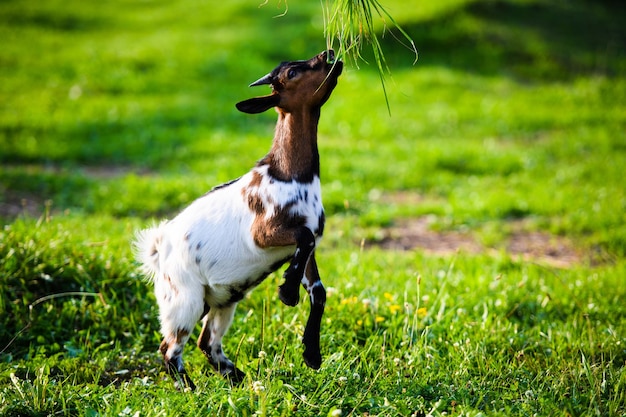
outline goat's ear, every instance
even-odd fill
[[[265,96],[252,98],[247,100],[242,101],[236,104],[236,108],[241,111],[245,113],[253,114],[265,112],[269,109],[278,105],[280,101],[280,97],[277,93]]]

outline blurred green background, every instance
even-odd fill
[[[386,2],[385,7],[415,41],[421,56],[414,66],[413,55],[386,32],[382,42],[392,74],[387,81],[391,116],[386,112],[384,95],[373,64],[350,65],[321,120],[320,141],[328,210],[343,211],[347,200],[353,210],[367,214],[372,206],[366,195],[372,190],[409,190],[434,200],[426,209],[408,208],[447,216],[451,222],[483,224],[492,219],[534,216],[558,233],[590,234],[601,229],[612,236],[596,236],[597,240],[624,255],[624,189],[621,176],[626,139],[624,133],[624,9],[620,2],[456,1],[438,2]],[[246,86],[282,60],[305,58],[325,48],[321,7],[317,2],[295,2],[287,9],[284,3],[227,2],[175,1],[38,2],[6,1],[0,5],[2,49],[0,53],[0,180],[2,216],[11,220],[25,200],[36,214],[48,199],[54,209],[125,216],[170,214],[214,184],[240,175],[268,150],[274,121],[273,111],[260,116],[240,115],[233,107],[235,102],[264,92]]]
[[[626,5],[623,1],[509,0],[383,1],[383,6],[416,42],[419,61],[377,22],[390,73],[385,84],[390,111],[367,44],[360,62],[349,61],[332,97],[323,109],[319,129],[323,191],[329,226],[318,257],[324,281],[331,287],[323,344],[329,365],[314,375],[300,369],[299,343],[285,344],[278,335],[297,340],[298,309],[281,310],[274,290],[280,276],[271,276],[238,312],[226,350],[237,353],[242,368],[260,367],[256,376],[268,387],[263,401],[243,389],[227,391],[219,378],[199,377],[212,394],[206,398],[169,395],[170,384],[159,379],[157,315],[150,287],[137,277],[130,244],[134,231],[156,219],[172,215],[212,187],[243,174],[269,150],[276,114],[239,114],[234,103],[268,91],[247,86],[283,60],[306,59],[327,47],[320,1],[261,1],[63,0],[5,0],[0,2],[0,313],[0,413],[124,415],[128,409],[140,408],[146,378],[159,383],[158,401],[191,414],[214,407],[227,396],[236,415],[250,415],[256,408],[289,416],[288,396],[308,415],[331,412],[335,406],[360,413],[478,415],[491,412],[500,415],[609,415],[624,412],[624,276],[626,247]],[[482,252],[434,254],[419,246],[410,252],[380,249],[393,230],[425,217],[430,234],[462,233],[478,244]],[[576,256],[561,269],[509,253],[511,241],[520,232],[566,243]],[[257,355],[260,348],[279,358],[265,381]],[[197,351],[189,357],[198,373],[205,361]],[[307,381],[289,379],[291,362]],[[72,290],[89,295],[41,299]],[[115,392],[120,380],[136,384]],[[348,385],[331,385],[342,374]],[[298,401],[296,393],[307,392],[308,401]],[[368,394],[388,391],[389,399]],[[283,378],[293,391],[277,385]]]
[[[347,200],[353,210],[370,211],[369,190],[409,190],[438,200],[426,209],[450,217],[449,221],[464,223],[504,218],[535,216],[559,233],[589,234],[602,229],[613,236],[595,238],[624,255],[624,188],[621,176],[626,142],[624,131],[625,68],[623,7],[620,2],[456,1],[440,2],[386,2],[385,7],[414,39],[420,51],[419,62],[387,32],[382,41],[392,76],[388,79],[390,116],[385,108],[385,100],[374,66],[363,62],[349,67],[321,120],[320,140],[328,209],[342,211]],[[0,182],[3,217],[18,212],[25,199],[39,213],[45,200],[51,200],[53,209],[128,216],[170,213],[202,193],[207,187],[240,175],[268,150],[274,119],[273,111],[258,117],[238,114],[233,103],[264,91],[248,89],[247,85],[282,60],[306,58],[325,48],[321,7],[317,2],[271,3],[178,1],[35,2],[7,1],[0,4],[2,48],[0,66]]]

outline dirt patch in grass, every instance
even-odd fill
[[[581,252],[575,248],[573,244],[569,239],[544,232],[523,230],[523,222],[519,222],[514,225],[506,246],[506,251],[513,255],[520,256],[525,260],[530,261],[536,260],[554,266],[565,268],[583,261],[583,256]]]
[[[50,204],[47,200],[31,193],[16,191],[5,191],[4,201],[0,201],[0,218],[9,219],[14,219],[20,215],[24,215],[30,217],[40,217],[46,208],[46,204]]]
[[[533,261],[564,268],[582,262],[584,258],[569,239],[544,232],[528,230],[523,221],[512,222],[507,228],[512,230],[502,247],[492,248],[483,246],[469,233],[454,231],[437,231],[432,229],[432,218],[428,216],[398,220],[394,225],[383,230],[382,238],[365,242],[366,247],[376,246],[389,250],[421,250],[425,252],[440,255],[452,254],[458,252],[474,254],[497,251],[503,248],[512,256],[520,257],[526,261]],[[0,201],[0,218],[12,219],[20,215],[38,217],[50,209],[51,201],[37,195],[5,189],[4,201]],[[126,174],[127,170],[120,168],[84,168],[83,173],[95,178],[109,178]],[[398,193],[384,197],[398,204],[417,204],[421,202],[420,196],[412,193]]]
[[[406,250],[421,249],[436,254],[446,254],[458,251],[469,253],[480,253],[484,249],[468,234],[457,232],[438,232],[430,229],[431,222],[427,216],[413,219],[403,219],[398,221],[392,226],[384,229],[382,239],[375,242],[368,242],[372,246],[376,245],[388,250]]]
[[[0,183],[0,219],[7,221],[11,221],[19,216],[32,217],[36,218],[50,212],[59,210],[53,203],[55,196],[52,192],[48,196],[45,193],[39,194],[35,192],[7,187]],[[127,175],[131,173],[138,176],[151,175],[151,171],[144,169],[136,169],[132,167],[122,166],[83,166],[71,168],[67,168],[51,165],[26,165],[22,166],[14,164],[13,168],[22,168],[26,171],[23,175],[27,177],[29,170],[35,173],[42,173],[66,175],[70,172],[72,176],[83,177],[93,180],[100,181],[98,180],[106,181]],[[31,181],[39,181],[36,177]],[[11,166],[5,168],[10,170]]]
[[[476,254],[501,250],[501,248],[491,248],[483,246],[469,233],[454,231],[436,231],[431,228],[432,222],[428,216],[416,218],[399,220],[394,225],[383,230],[383,238],[379,240],[366,242],[366,246],[376,246],[390,250],[421,250],[425,252],[440,255],[452,254],[458,252]],[[523,222],[515,222],[510,225],[510,233],[508,238],[501,247],[512,256],[520,257],[526,261],[532,261],[565,268],[581,262],[583,258],[570,241],[566,238],[543,232],[525,230]]]

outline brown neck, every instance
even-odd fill
[[[317,128],[320,115],[319,110],[314,112],[306,111],[288,113],[278,109],[279,114],[274,138],[270,152],[261,162],[269,164],[269,174],[281,181],[290,181],[295,179],[300,182],[311,182],[315,176],[319,177],[320,168],[319,163],[319,155],[317,145]]]

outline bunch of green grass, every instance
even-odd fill
[[[389,103],[385,86],[385,75],[391,73],[385,58],[383,49],[376,30],[377,16],[383,26],[382,34],[388,33],[415,54],[415,63],[418,57],[418,52],[414,42],[408,34],[381,4],[378,0],[334,0],[331,6],[328,0],[323,0],[322,7],[324,18],[324,31],[328,49],[332,48],[336,40],[338,44],[337,56],[350,58],[358,68],[358,61],[367,62],[362,52],[365,45],[370,45],[383,89],[388,109]],[[393,33],[393,27],[397,30],[398,34]]]
[[[25,262],[0,262],[0,276],[8,277],[10,286],[17,275],[30,277],[69,258],[62,271],[50,271],[45,285],[69,288],[78,284],[102,297],[59,297],[38,302],[33,312],[37,319],[0,357],[0,415],[161,416],[173,409],[184,415],[280,416],[361,415],[397,416],[401,415],[466,416],[489,415],[624,415],[625,394],[624,353],[624,288],[618,284],[626,272],[624,262],[602,267],[557,270],[514,260],[503,254],[472,256],[463,253],[439,258],[415,252],[364,250],[345,244],[320,252],[329,292],[323,335],[325,361],[319,371],[311,371],[302,364],[300,338],[306,307],[288,308],[280,303],[276,290],[281,274],[274,274],[241,303],[226,344],[248,376],[242,385],[234,387],[212,373],[202,353],[190,343],[186,357],[193,376],[198,382],[198,393],[172,392],[172,381],[165,376],[158,352],[157,313],[145,282],[136,278],[125,236],[138,226],[136,219],[91,218],[88,228],[80,229],[84,217],[67,215],[42,220],[18,219],[0,237],[0,261],[13,251]],[[23,303],[12,302],[2,320],[21,320],[28,308]],[[28,305],[38,293],[21,294]]]

